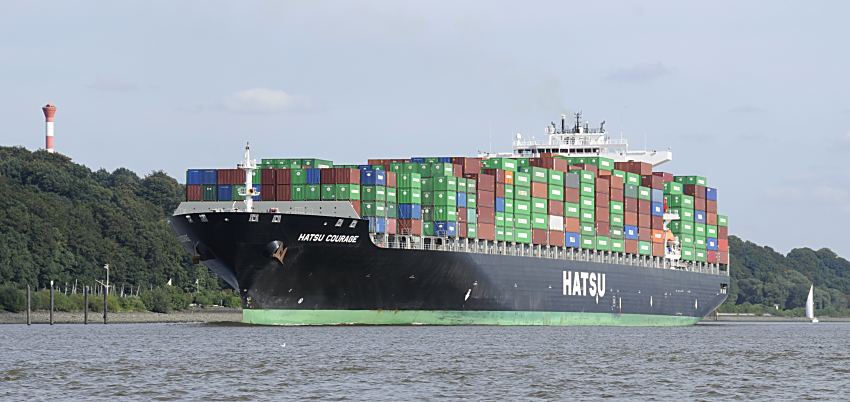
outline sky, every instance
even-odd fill
[[[161,169],[184,182],[186,168],[231,167],[240,159],[247,140],[256,158],[319,157],[341,163],[364,163],[366,159],[434,155],[474,155],[481,151],[509,151],[516,132],[542,139],[544,127],[563,113],[582,111],[593,127],[604,119],[611,135],[625,137],[635,149],[672,149],[674,160],[657,168],[675,173],[704,175],[719,194],[719,211],[730,216],[730,233],[784,252],[796,247],[829,248],[850,258],[850,106],[849,2],[733,1],[694,2],[666,1],[547,2],[455,1],[237,1],[7,1],[0,6],[0,145],[20,145],[34,150],[44,146],[42,104],[56,103],[56,150],[93,169],[126,167],[143,175]]]

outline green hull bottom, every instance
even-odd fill
[[[526,326],[536,325],[557,326],[684,326],[693,325],[702,319],[698,317],[637,314],[588,313],[578,312],[499,311],[455,311],[409,310],[384,311],[380,310],[281,310],[243,309],[243,323],[263,325],[503,325]]]

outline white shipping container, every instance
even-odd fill
[[[564,231],[564,218],[560,216],[554,215],[550,215],[549,218],[549,230],[556,231]]]

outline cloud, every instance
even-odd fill
[[[765,110],[757,106],[753,105],[741,105],[730,108],[729,111],[731,113],[746,115],[760,114],[765,112]]]
[[[253,88],[236,92],[229,96],[214,104],[199,108],[206,109],[224,110],[237,113],[272,114],[303,111],[309,109],[309,104],[305,98],[292,95],[284,91],[280,90],[265,88]]]
[[[637,64],[608,73],[605,77],[607,81],[626,83],[647,83],[662,78],[671,74],[671,71],[660,62],[648,63]]]
[[[116,92],[124,93],[137,91],[139,89],[137,85],[129,82],[113,79],[98,77],[92,82],[85,86],[88,88],[101,91]]]

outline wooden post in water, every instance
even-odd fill
[[[54,309],[54,283],[51,279],[50,284],[50,305],[49,320],[49,324],[52,325],[54,324],[54,319],[53,315]]]
[[[27,325],[31,325],[31,289],[30,285],[27,285],[27,308],[26,321]]]
[[[84,304],[83,308],[84,312],[84,325],[87,324],[88,318],[88,286],[84,284],[83,288],[84,300]]]
[[[102,292],[103,298],[103,324],[107,324],[108,304],[107,299],[108,289],[104,289],[103,294]]]

